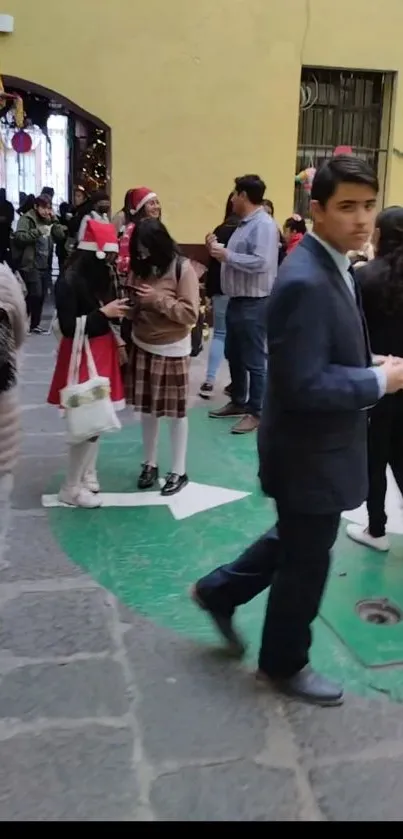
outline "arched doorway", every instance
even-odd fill
[[[0,134],[2,142],[0,146],[0,187],[5,187],[9,198],[15,205],[19,205],[20,193],[31,193],[38,194],[45,185],[55,189],[55,210],[61,201],[71,200],[75,186],[79,184],[89,192],[99,188],[109,188],[110,176],[110,128],[101,120],[54,91],[20,78],[4,75],[2,81],[6,93],[16,93],[22,98],[25,112],[24,129],[32,138],[32,149],[24,155],[13,150],[11,142],[16,129],[10,100],[0,100]]]

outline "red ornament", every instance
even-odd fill
[[[14,135],[11,142],[14,151],[20,154],[28,153],[32,148],[32,141],[31,137],[28,133],[23,130],[18,130]]]

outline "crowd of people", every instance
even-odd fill
[[[143,457],[137,480],[140,491],[159,484],[158,445],[160,418],[167,417],[170,425],[171,466],[160,493],[171,496],[186,488],[187,412],[192,334],[199,317],[201,272],[212,308],[213,330],[200,397],[211,399],[220,365],[225,357],[229,368],[226,405],[209,411],[210,419],[233,418],[232,434],[258,433],[259,477],[263,492],[277,503],[277,524],[231,564],[219,567],[193,585],[192,600],[209,615],[234,654],[243,655],[246,645],[233,624],[236,608],[270,586],[257,677],[275,681],[283,690],[318,704],[340,704],[344,692],[310,667],[311,626],[319,611],[342,511],[356,508],[367,498],[369,527],[347,526],[349,538],[381,551],[388,550],[385,509],[386,469],[389,463],[403,492],[403,456],[400,427],[403,411],[403,340],[400,326],[403,302],[403,207],[389,207],[376,216],[378,181],[370,166],[351,155],[340,155],[320,166],[312,183],[312,230],[298,214],[291,214],[280,231],[262,179],[256,175],[237,176],[221,223],[205,236],[206,258],[203,268],[184,256],[162,220],[161,203],[156,193],[144,187],[127,190],[121,211],[111,218],[109,197],[103,191],[87,196],[78,188],[72,205],[62,205],[56,218],[48,188],[21,208],[17,229],[12,233],[11,213],[0,207],[0,222],[10,229],[8,245],[2,238],[2,256],[22,278],[31,332],[40,330],[41,311],[48,286],[51,245],[56,245],[60,271],[54,289],[59,347],[48,402],[64,409],[80,323],[88,350],[77,360],[77,383],[88,382],[93,368],[108,384],[108,397],[117,412],[128,403],[141,418]],[[99,433],[81,440],[70,440],[67,473],[58,497],[64,505],[91,508],[102,505],[97,466]],[[21,344],[21,287],[11,269],[1,266],[0,279],[14,289],[15,300],[0,305],[0,398],[8,398],[15,382],[14,348]]]

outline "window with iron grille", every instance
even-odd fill
[[[354,154],[368,161],[378,172],[381,183],[382,201],[385,182],[389,142],[391,102],[393,74],[349,70],[302,67],[296,175],[309,168],[318,168],[325,159],[332,157],[336,146],[350,146]],[[301,184],[295,184],[294,209],[306,218],[309,214],[309,193]]]

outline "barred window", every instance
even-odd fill
[[[325,159],[332,157],[336,146],[350,146],[354,154],[368,161],[378,172],[383,190],[385,181],[390,129],[390,117],[393,74],[349,70],[303,67],[301,75],[301,86],[296,175],[308,168],[318,168]],[[302,185],[295,184],[294,209],[306,217],[309,215],[309,195]]]

